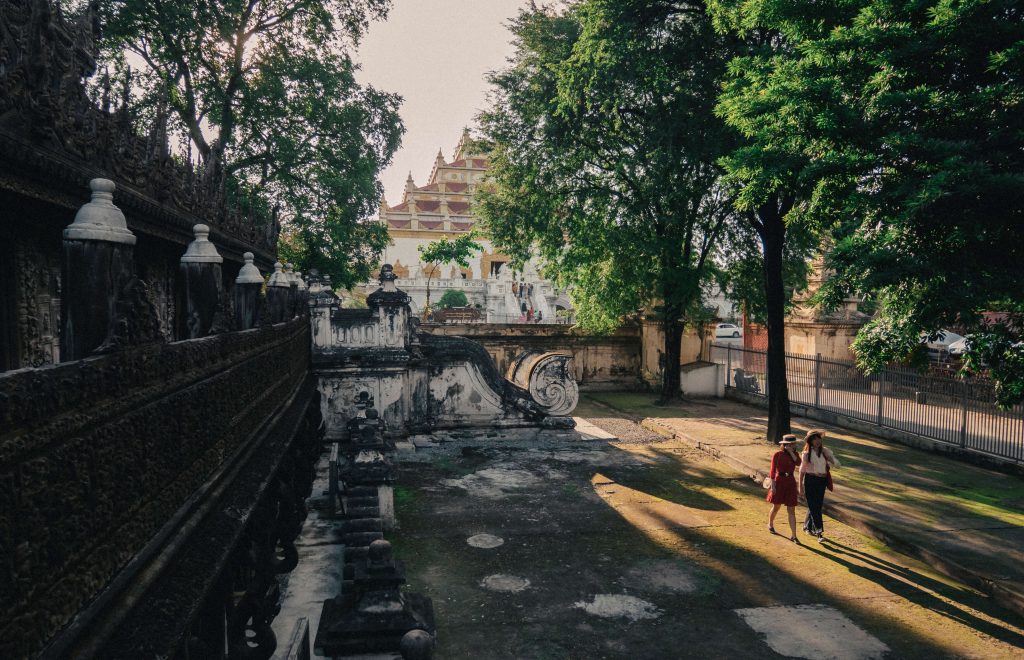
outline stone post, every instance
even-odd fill
[[[257,307],[264,280],[258,269],[253,263],[254,254],[246,251],[243,255],[244,264],[235,280],[233,294],[237,325],[240,330],[248,330],[256,326]]]
[[[61,360],[66,361],[76,360],[86,357],[105,341],[115,314],[118,295],[127,282],[134,276],[133,247],[137,239],[127,228],[124,214],[112,202],[115,183],[107,179],[96,178],[90,181],[91,200],[79,209],[72,224],[64,229],[62,269],[62,305]]]
[[[296,315],[303,316],[308,316],[309,312],[309,288],[300,271],[295,271],[295,279],[297,287],[297,306]]]
[[[283,265],[277,261],[274,265],[274,270],[267,283],[267,305],[270,321],[275,324],[289,319],[289,299],[291,288],[290,278],[283,272]]]
[[[284,268],[285,273],[289,287],[287,311],[287,315],[285,320],[292,318],[298,315],[298,278],[291,263],[285,263]]]
[[[178,297],[178,339],[194,339],[208,335],[217,310],[222,283],[221,264],[223,260],[212,243],[208,240],[209,226],[197,223],[193,228],[195,238],[188,246],[186,252],[180,259]]]

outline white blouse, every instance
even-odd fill
[[[827,465],[839,468],[840,464],[831,450],[825,447],[820,456],[814,451],[808,452],[806,451],[801,454],[801,473],[819,476],[826,476],[827,472]]]

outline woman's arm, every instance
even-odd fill
[[[777,478],[778,474],[778,462],[779,454],[775,453],[772,457],[771,462],[769,476],[773,481]]]
[[[825,447],[824,453],[826,460],[831,466],[837,468],[842,466],[831,450]]]

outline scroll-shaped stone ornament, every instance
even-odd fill
[[[507,379],[529,391],[532,397],[549,416],[564,416],[570,414],[579,402],[579,390],[571,371],[572,354],[562,352],[545,352],[533,351],[521,354],[510,365],[507,374]]]

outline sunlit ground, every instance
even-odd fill
[[[992,604],[989,599],[833,521],[825,521],[829,541],[798,546],[765,530],[763,491],[719,463],[677,442],[611,444],[596,441],[546,447],[455,451],[428,464],[404,467],[398,499],[399,532],[395,536],[396,554],[408,563],[410,588],[433,597],[439,626],[438,658],[588,658],[779,657],[804,653],[806,657],[1016,657],[1024,642],[1021,618]],[[825,624],[795,650],[784,641],[814,628],[816,622]],[[495,547],[474,547],[468,540],[485,533],[502,541]],[[819,637],[827,646],[812,648]]]

